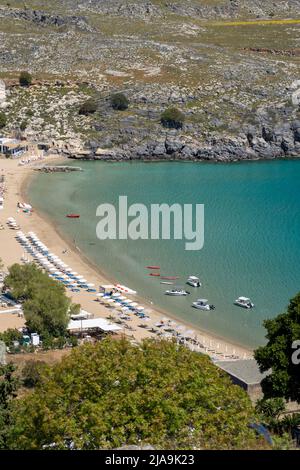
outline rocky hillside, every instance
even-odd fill
[[[300,155],[300,0],[271,1],[247,0],[187,0],[183,2],[163,0],[54,0],[50,2],[35,0],[5,2],[0,0],[0,76],[7,84],[7,100],[0,105],[8,116],[7,134],[24,127],[29,138],[48,143],[56,149],[74,156],[127,159],[136,158],[169,158],[230,160],[248,158],[269,158]],[[169,131],[160,125],[160,113],[172,104],[183,111],[186,117],[183,129]],[[131,103],[126,111],[113,111],[108,98],[113,91],[123,91]],[[14,85],[20,70],[29,70],[34,78],[34,85],[27,90]],[[97,112],[89,117],[78,115],[79,104],[91,97],[97,102]]]

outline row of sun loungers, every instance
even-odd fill
[[[46,158],[42,155],[36,155],[26,158],[22,158],[18,164],[20,166],[24,166],[34,162],[40,161],[45,159]]]

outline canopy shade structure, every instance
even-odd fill
[[[96,329],[106,332],[114,332],[122,330],[122,328],[115,324],[111,323],[104,319],[98,318],[96,319],[80,320],[70,321],[68,325],[67,330],[72,331],[86,331]]]

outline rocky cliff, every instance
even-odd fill
[[[273,158],[299,155],[300,87],[300,0],[271,1],[245,0],[188,0],[184,2],[163,0],[54,0],[50,3],[36,0],[4,2],[0,0],[0,78],[4,79],[8,87],[5,112],[8,116],[8,125],[4,132],[11,133],[25,127],[28,138],[51,145],[57,151],[82,158],[121,159],[170,159],[174,158],[228,160],[258,158]],[[160,113],[169,106],[177,106],[186,116],[183,129],[171,132],[160,125]],[[116,91],[125,92],[131,104],[126,112],[115,112],[109,105],[109,95]],[[29,89],[21,89],[14,84],[20,70],[29,70],[34,78],[34,85]],[[92,97],[98,104],[97,112],[91,116],[78,116],[78,109],[81,103]]]

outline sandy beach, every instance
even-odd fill
[[[0,256],[6,269],[15,262],[20,263],[23,252],[22,247],[15,239],[16,231],[9,229],[6,223],[8,217],[14,217],[24,233],[31,231],[35,232],[43,243],[47,245],[50,249],[54,253],[91,283],[97,287],[102,284],[119,283],[124,283],[124,279],[109,279],[105,274],[105,265],[99,269],[93,266],[72,244],[56,231],[49,221],[34,210],[31,214],[22,212],[17,206],[18,202],[30,203],[26,195],[26,189],[34,172],[33,168],[36,163],[32,163],[25,166],[19,166],[19,160],[0,159],[0,175],[4,174],[6,191],[4,195],[4,207],[0,212],[0,222],[5,228],[0,231]],[[205,352],[215,358],[226,359],[233,355],[243,359],[248,359],[252,357],[252,351],[239,345],[234,344],[216,336],[207,333],[165,312],[159,310],[148,304],[137,296],[128,296],[145,306],[146,310],[150,312],[151,322],[147,322],[152,325],[160,321],[162,317],[169,318],[194,331],[198,341],[204,345]],[[95,294],[84,291],[69,294],[74,303],[80,303],[83,309],[91,313],[96,317],[106,318],[110,315],[117,317],[117,313],[96,301]],[[132,314],[132,321],[127,323],[132,329],[123,328],[125,334],[133,337],[138,341],[145,337],[154,336],[154,334],[139,326],[143,321]],[[5,314],[0,311],[0,331],[4,331],[8,328],[21,327],[25,321],[14,314]],[[63,159],[57,156],[48,156],[43,163],[62,163]],[[134,285],[129,287],[134,289]]]

